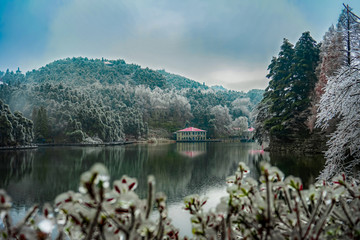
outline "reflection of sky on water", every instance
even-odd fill
[[[181,236],[185,236],[185,235],[189,237],[192,236],[191,224],[190,220],[191,216],[188,212],[183,209],[184,205],[182,200],[181,202],[176,202],[172,204],[169,204],[168,208],[169,216],[172,220],[174,226],[182,230],[180,232]],[[220,187],[216,188],[210,188],[205,191],[205,192],[200,194],[200,196],[206,195],[205,196],[209,197],[206,203],[203,208],[206,211],[210,210],[211,208],[215,208],[220,202],[221,197],[225,196],[227,195],[226,190],[224,187]]]
[[[210,198],[205,206],[210,207],[216,206],[221,196],[225,196],[225,179],[234,173],[240,160],[244,162],[251,168],[250,176],[258,180],[259,175],[259,162],[264,160],[278,166],[287,175],[291,174],[302,177],[305,181],[305,187],[308,181],[313,181],[322,167],[323,161],[317,157],[291,156],[270,154],[266,152],[262,154],[256,152],[260,147],[253,143],[187,143],[183,144],[151,145],[134,145],[107,147],[71,147],[41,148],[37,150],[13,152],[0,152],[0,188],[4,188],[13,199],[14,207],[12,214],[15,221],[25,214],[25,209],[29,208],[36,203],[42,205],[46,202],[52,202],[58,194],[70,190],[77,190],[81,173],[88,170],[94,163],[101,162],[108,168],[112,181],[120,178],[125,174],[131,177],[137,177],[139,185],[136,192],[141,198],[145,198],[147,191],[147,175],[154,175],[156,182],[156,191],[163,191],[168,197],[169,214],[174,221],[174,225],[181,229],[182,234],[191,235],[190,219],[187,213],[182,209],[184,197],[193,194],[206,195]],[[202,152],[194,158],[182,155],[182,151]]]
[[[26,215],[28,209],[26,208],[28,207],[22,206],[16,206],[18,207],[13,207],[10,212],[11,219],[13,223],[17,223],[21,221],[20,220],[24,219],[24,218]]]

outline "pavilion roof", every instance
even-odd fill
[[[176,131],[179,132],[197,132],[202,131],[200,132],[205,132],[207,131],[203,130],[197,128],[191,127],[186,128],[181,130]]]

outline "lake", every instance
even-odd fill
[[[182,234],[191,235],[190,215],[182,209],[184,197],[191,194],[205,195],[210,197],[207,208],[216,206],[221,196],[226,195],[225,182],[226,177],[232,175],[236,169],[239,161],[245,162],[251,169],[250,175],[257,180],[259,176],[259,163],[263,160],[268,161],[282,170],[286,176],[291,175],[302,177],[305,187],[314,182],[324,165],[324,158],[319,155],[287,155],[254,152],[261,147],[254,143],[180,143],[156,145],[146,144],[138,144],[119,146],[95,147],[43,147],[33,150],[9,151],[0,151],[0,188],[4,188],[12,198],[13,202],[12,217],[16,221],[25,215],[27,209],[36,203],[42,204],[46,202],[52,203],[57,195],[68,190],[77,190],[81,173],[86,172],[95,162],[101,162],[108,168],[112,181],[120,178],[125,174],[131,177],[137,177],[139,185],[136,191],[142,198],[146,197],[146,183],[148,174],[154,175],[156,180],[156,190],[164,192],[168,197],[168,210],[175,226],[179,228]]]

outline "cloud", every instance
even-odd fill
[[[252,83],[254,87],[266,86],[266,68],[272,56],[277,55],[284,36],[294,44],[304,31],[315,32],[317,41],[323,34],[320,29],[327,29],[332,22],[327,22],[330,15],[325,13],[329,12],[336,17],[341,8],[341,2],[320,0],[315,2],[308,0],[299,1],[293,0],[279,0],[275,1],[261,0],[181,0],[105,0],[55,0],[50,2],[43,0],[6,1],[7,3],[0,19],[0,52],[5,52],[6,58],[0,56],[0,64],[9,63],[9,58],[13,59],[12,64],[26,64],[28,68],[45,64],[56,59],[75,56],[84,56],[96,58],[123,59],[130,62],[157,69],[163,69],[189,77],[198,81],[210,84],[220,84],[235,89],[248,88]],[[15,24],[21,25],[19,33],[14,30]],[[5,23],[5,17],[9,19]]]
[[[34,60],[42,57],[43,47],[47,44],[48,38],[49,23],[56,9],[65,2],[55,0],[50,2],[45,0],[19,0],[7,1],[5,0],[0,2],[0,66],[14,68],[18,66],[23,67],[32,64]]]
[[[249,62],[254,64],[268,62],[284,36],[300,35],[298,29],[306,27],[306,22],[297,8],[287,1],[282,0],[275,3],[263,0],[227,1],[125,1],[111,0],[105,1],[79,0],[70,2],[61,7],[52,22],[50,36],[45,55],[60,58],[71,56],[105,57],[112,58],[123,58],[128,61],[155,68],[164,68],[190,77],[195,76],[197,80],[212,84],[217,80],[226,79],[224,85],[241,87],[247,76],[247,82],[264,81],[264,71],[257,72],[236,66],[231,62]],[[225,59],[231,66],[218,68],[219,62]],[[218,77],[221,72],[231,77]]]
[[[268,82],[265,77],[267,73],[266,66],[260,65],[256,65],[250,66],[247,64],[241,64],[240,62],[239,66],[230,65],[224,68],[220,68],[209,72],[208,76],[209,84],[214,85],[218,85],[220,82],[225,88],[231,89],[247,91],[254,88],[258,89],[262,89],[266,88]]]

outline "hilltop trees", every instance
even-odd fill
[[[25,81],[25,77],[21,72],[19,68],[18,69],[15,73],[13,71],[9,71],[9,69],[6,70],[5,74],[0,74],[0,80],[4,83],[10,85],[19,85],[19,84],[24,82]]]
[[[146,69],[137,69],[134,74],[133,78],[136,82],[136,83],[140,85],[144,84],[148,86],[152,89],[153,89],[156,87],[162,88],[166,87],[166,81],[165,77],[161,74],[155,71],[148,68],[144,68]]]

